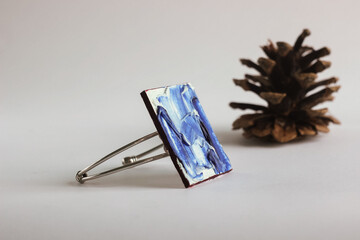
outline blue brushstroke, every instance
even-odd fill
[[[204,180],[203,169],[213,169],[216,174],[220,174],[231,170],[231,165],[229,160],[222,148],[212,129],[210,124],[196,95],[193,88],[188,84],[166,87],[166,94],[157,97],[159,104],[157,108],[157,117],[165,133],[173,151],[180,161],[188,176],[192,178],[196,182]]]

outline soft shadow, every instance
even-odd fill
[[[321,136],[311,137],[304,137],[298,138],[292,141],[285,144],[286,143],[280,143],[273,141],[265,141],[261,139],[256,138],[252,138],[248,139],[242,136],[242,130],[235,130],[237,131],[229,130],[217,130],[216,134],[220,143],[225,146],[239,146],[239,145],[247,147],[266,147],[270,148],[275,147],[281,147],[294,144],[303,143],[315,142],[319,140]]]
[[[127,187],[132,188],[136,187],[143,188],[164,188],[183,189],[184,187],[182,182],[179,176],[176,171],[169,171],[169,169],[159,170],[160,169],[142,168],[137,169],[133,169],[128,172],[124,171],[110,176],[106,176],[102,178],[96,179],[80,184],[75,181],[68,182],[68,185],[79,187],[94,188],[103,187]]]

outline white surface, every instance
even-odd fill
[[[243,239],[360,239],[360,169],[358,91],[360,87],[359,67],[360,39],[358,1],[180,1],[2,1],[0,6],[0,239]],[[227,107],[230,101],[262,102],[258,98],[233,86],[231,79],[250,71],[238,63],[238,57],[256,58],[263,55],[258,46],[264,44],[268,38],[293,42],[304,27],[311,28],[312,34],[305,42],[316,47],[329,46],[332,50],[332,68],[320,76],[339,76],[342,87],[334,103],[325,104],[342,122],[342,126],[331,126],[331,133],[305,141],[285,145],[267,144],[244,140],[238,132],[230,132],[231,123],[241,113]],[[76,172],[114,149],[155,129],[138,93],[145,89],[178,83],[191,82],[195,87],[204,108],[235,169],[225,176],[189,189],[184,189],[169,158],[119,174],[80,185],[75,182],[74,176]],[[116,166],[120,162],[120,158],[111,162],[107,167]]]

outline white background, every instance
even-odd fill
[[[123,1],[13,1],[0,0],[0,239],[244,239],[360,239],[360,199],[359,122],[360,56],[359,1]],[[293,43],[305,26],[313,32],[305,42],[317,48],[329,46],[333,53],[328,58],[334,65],[319,77],[339,76],[342,87],[333,103],[327,103],[331,113],[342,121],[341,126],[332,126],[329,134],[284,145],[264,143],[242,139],[241,132],[231,132],[231,122],[242,113],[228,107],[229,101],[262,102],[259,98],[234,86],[231,78],[240,78],[250,70],[240,65],[238,58],[243,57],[255,59],[263,55],[259,47],[269,39]],[[169,158],[82,185],[75,183],[74,176],[77,171],[126,143],[155,130],[139,94],[144,89],[190,81],[194,85],[210,121],[233,165],[234,171],[222,177],[189,189],[184,188]],[[102,169],[119,165],[121,158],[117,158]]]

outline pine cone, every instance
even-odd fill
[[[246,59],[240,59],[242,64],[257,71],[260,75],[255,75],[245,74],[245,79],[234,79],[234,83],[242,88],[246,91],[251,91],[258,95],[267,102],[267,106],[256,105],[247,103],[241,103],[231,102],[230,107],[244,110],[249,108],[257,112],[250,114],[245,114],[233,122],[233,129],[244,129],[244,137],[255,137],[267,139],[273,139],[279,142],[288,142],[302,136],[315,135],[319,132],[329,132],[328,125],[330,122],[338,124],[341,123],[332,116],[326,115],[328,108],[316,109],[312,107],[324,102],[333,100],[332,93],[338,91],[341,86],[331,85],[338,81],[338,78],[334,77],[316,82],[317,74],[330,67],[330,62],[320,60],[320,58],[330,54],[330,49],[326,47],[316,50],[311,47],[302,45],[305,38],[310,35],[310,31],[305,29],[297,39],[293,47],[285,42],[277,42],[275,46],[270,40],[268,45],[261,46],[268,58],[259,58],[257,64],[250,60]],[[323,88],[317,92],[312,91],[320,87]]]

